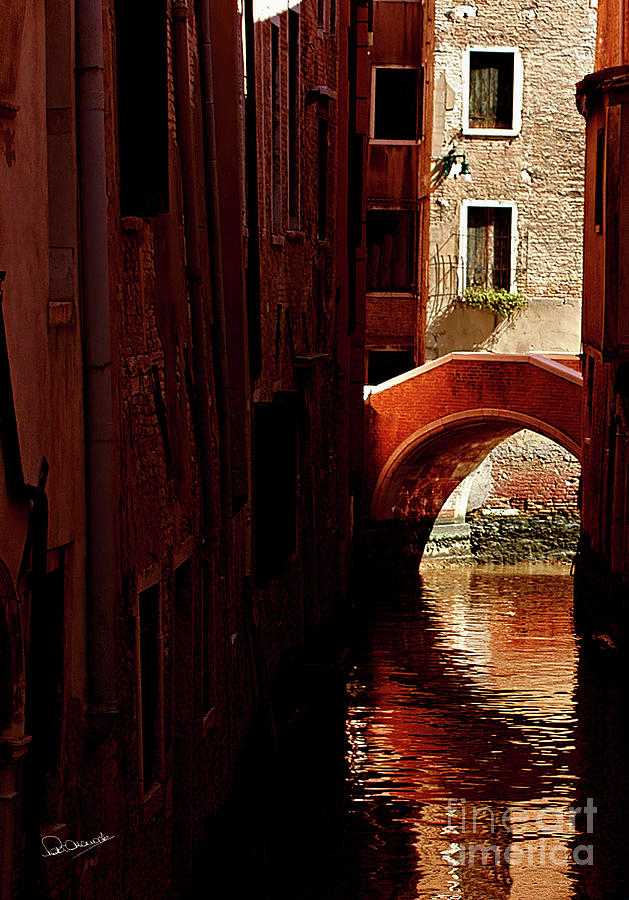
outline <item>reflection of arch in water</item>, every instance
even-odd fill
[[[0,559],[0,739],[23,734],[24,726],[24,650],[21,614],[17,596],[10,573],[4,562]]]
[[[449,495],[486,457],[500,442],[523,428],[539,433],[562,446],[580,460],[581,448],[572,437],[549,423],[518,411],[482,408],[453,413],[423,426],[406,438],[394,451],[381,469],[372,498],[371,517],[378,520],[391,519],[397,498],[407,485],[420,486],[419,518],[433,522]]]

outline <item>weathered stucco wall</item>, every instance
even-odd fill
[[[548,351],[579,351],[584,161],[584,126],[574,104],[574,84],[593,67],[597,15],[586,0],[569,0],[559,13],[551,4],[520,0],[484,1],[453,7],[447,0],[437,0],[435,14],[433,161],[435,172],[431,211],[430,292],[427,313],[426,359],[434,358],[454,350],[488,349],[505,352]],[[510,201],[517,205],[517,288],[528,298],[528,307],[507,320],[497,320],[492,313],[463,307],[458,301],[462,292],[459,276],[461,210],[463,201]],[[467,47],[507,47],[519,49],[523,64],[522,125],[517,136],[462,136],[464,82],[463,59]],[[439,161],[453,145],[466,154],[472,176],[471,183],[459,177],[438,178]],[[442,264],[438,277],[436,267],[437,247]]]

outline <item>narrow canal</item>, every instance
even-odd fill
[[[629,856],[625,817],[629,795],[626,675],[603,640],[592,650],[580,649],[572,621],[572,581],[565,567],[541,569],[463,569],[426,572],[416,590],[393,596],[381,591],[369,604],[352,652],[347,680],[313,672],[308,709],[295,715],[280,736],[281,764],[268,764],[260,758],[234,818],[220,836],[231,889],[225,896],[330,900],[356,898],[443,898],[449,900],[556,900],[629,897]],[[239,863],[229,862],[234,841],[239,849]]]

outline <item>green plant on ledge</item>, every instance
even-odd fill
[[[525,307],[527,302],[525,297],[517,293],[511,293],[503,288],[498,289],[475,286],[470,286],[465,289],[463,300],[469,307],[480,309],[486,309],[503,318],[510,316],[515,310]]]

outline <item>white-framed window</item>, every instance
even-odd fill
[[[516,268],[517,264],[517,208],[515,203],[508,201],[464,200],[461,209],[460,232],[460,286],[461,294],[468,287],[478,287],[498,289],[503,288],[513,293],[517,292]]]
[[[414,144],[422,137],[423,101],[422,103],[423,83],[422,68],[415,66],[373,66],[371,78],[370,137],[372,142],[403,144]]]
[[[416,214],[413,210],[394,208],[368,208],[366,221],[367,243],[367,293],[383,293],[412,294],[416,286]]]
[[[471,136],[515,136],[519,134],[522,124],[523,64],[519,49],[512,47],[468,47],[463,54],[463,134]]]

